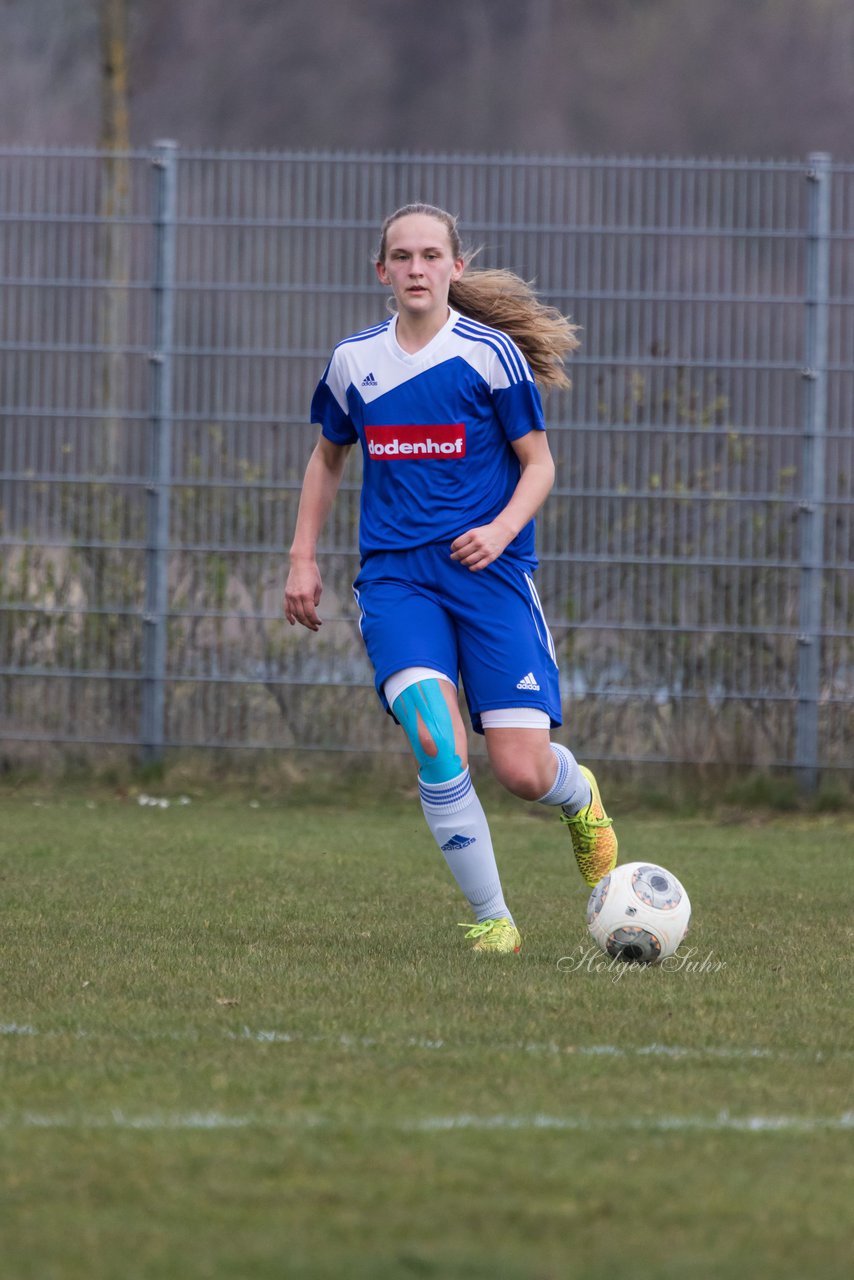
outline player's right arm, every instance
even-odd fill
[[[291,626],[297,622],[316,632],[322,624],[317,612],[322,590],[322,582],[316,558],[316,550],[319,537],[339,488],[350,445],[337,444],[321,436],[309,460],[303,482],[293,542],[290,551],[290,567],[284,595],[284,613]]]

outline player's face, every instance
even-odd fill
[[[391,287],[400,312],[412,318],[447,314],[449,286],[461,277],[464,267],[463,259],[454,259],[448,230],[441,221],[428,215],[412,214],[394,221],[387,231],[385,260],[377,265],[378,278],[383,285]]]

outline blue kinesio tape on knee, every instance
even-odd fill
[[[395,716],[405,730],[419,764],[421,777],[427,784],[437,784],[451,780],[463,772],[464,767],[456,749],[451,715],[437,679],[428,679],[412,685],[403,691],[394,702],[392,709]],[[437,749],[436,755],[430,755],[424,750],[419,739],[419,716]]]

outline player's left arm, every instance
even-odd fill
[[[520,477],[510,501],[489,524],[472,529],[459,536],[451,545],[451,558],[460,562],[473,571],[482,570],[498,558],[509,544],[541,508],[554,484],[555,468],[546,433],[538,428],[510,442],[521,466]]]

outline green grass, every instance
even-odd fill
[[[457,1277],[548,1280],[569,1277],[847,1277],[850,1273],[854,1046],[851,1039],[852,819],[828,814],[721,823],[631,814],[618,822],[623,857],[656,859],[683,877],[694,902],[693,969],[624,971],[586,962],[585,891],[552,815],[510,801],[491,807],[502,876],[525,939],[522,956],[472,956],[454,924],[467,916],[411,796],[371,806],[288,803],[209,794],[160,811],[101,793],[30,788],[0,798],[2,1025],[0,1222],[5,1280]]]

